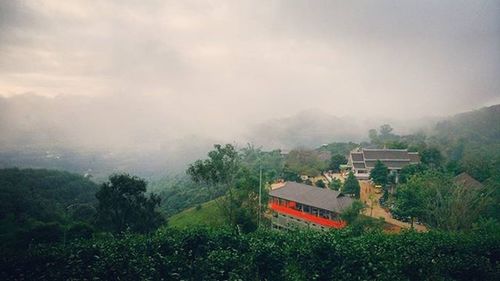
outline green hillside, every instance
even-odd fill
[[[200,204],[201,208],[194,207],[183,211],[169,218],[169,226],[177,228],[186,228],[196,226],[210,226],[215,227],[224,225],[221,212],[216,203],[214,199],[201,205]]]
[[[496,105],[477,110],[456,115],[438,123],[435,128],[435,134],[429,138],[429,145],[439,148],[448,161],[457,163],[460,167],[460,170],[468,173],[478,180],[483,181],[498,174],[500,167],[500,105]]]
[[[161,198],[161,209],[166,216],[170,216],[181,212],[187,209],[211,200],[223,194],[223,189],[217,186],[211,188],[214,190],[209,190],[209,186],[202,183],[197,183],[188,178],[186,175],[180,175],[173,177],[165,177],[159,180],[151,182],[148,186],[148,190],[149,192],[158,194]]]
[[[94,206],[97,200],[95,194],[98,189],[98,185],[83,176],[62,171],[39,169],[22,169],[12,168],[8,169],[0,169],[0,248],[15,246],[14,242],[30,243],[36,232],[45,238],[61,231],[61,226],[69,227],[78,222],[85,222],[90,223],[93,219],[95,212]]]
[[[94,204],[96,201],[95,194],[98,188],[96,184],[80,175],[62,171],[38,169],[22,169],[13,168],[9,169],[0,169],[0,221],[9,218],[23,224],[27,220],[35,220],[44,222],[61,220],[66,212],[78,205],[85,204]]]

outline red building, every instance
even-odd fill
[[[340,219],[340,214],[353,203],[353,199],[342,194],[341,192],[328,189],[320,188],[294,182],[287,182],[282,186],[269,192],[269,207],[273,212],[272,223],[274,228],[282,229],[294,226],[303,227],[310,227],[323,229],[330,228],[342,228],[347,224]]]

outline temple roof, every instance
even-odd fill
[[[350,155],[349,164],[354,168],[358,169],[369,168],[373,168],[378,160],[385,164],[389,169],[400,169],[407,165],[412,164],[416,164],[420,163],[420,155],[416,152],[409,152],[405,149],[363,149],[356,151],[352,151]]]

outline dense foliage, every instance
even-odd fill
[[[429,168],[425,165],[420,163],[418,164],[411,164],[404,167],[399,171],[399,183],[403,184],[407,182],[411,176],[425,172]]]
[[[335,154],[331,156],[329,165],[329,169],[334,172],[339,172],[340,170],[340,165],[347,164],[348,160],[344,155],[339,154]]]
[[[413,176],[404,184],[398,187],[395,207],[395,211],[398,215],[411,218],[412,223],[414,218],[418,218],[430,228],[451,231],[470,230],[476,222],[482,219],[499,219],[498,207],[500,200],[498,193],[498,184],[493,184],[480,187],[474,187],[454,181],[454,179],[451,175],[440,172],[434,170],[430,170]]]
[[[313,177],[320,175],[323,171],[327,170],[328,166],[327,160],[321,159],[319,152],[314,150],[300,149],[296,149],[289,152],[285,160],[285,164],[284,168],[286,172],[296,175],[305,175]]]
[[[248,234],[239,234],[230,230],[189,229],[181,231],[165,229],[152,236],[131,235],[120,239],[106,238],[84,241],[77,241],[69,245],[42,246],[13,256],[1,256],[0,279],[59,280],[91,279],[96,280],[499,280],[500,242],[498,235],[449,233],[420,233],[410,232],[394,235],[376,233],[354,236],[348,230],[328,232],[306,231],[280,232],[262,230]]]
[[[444,159],[448,162],[447,167],[452,168],[457,173],[464,171],[480,181],[484,181],[491,177],[500,173],[500,125],[500,105],[496,105],[477,110],[456,115],[440,122],[436,126],[434,132],[427,141],[430,145],[435,147],[442,151]]]
[[[207,184],[199,183],[193,181],[186,175],[179,175],[175,177],[166,177],[156,181],[151,182],[148,186],[148,192],[153,192],[159,195],[161,199],[161,203],[160,207],[163,213],[167,216],[171,216],[184,210],[214,199],[223,195],[223,189],[221,186],[209,187]],[[211,187],[214,190],[209,190]]]
[[[6,214],[11,214],[15,216],[17,220],[26,220],[30,218],[41,220],[57,220],[58,216],[69,206],[76,204],[95,203],[95,193],[97,190],[97,185],[82,176],[61,171],[49,170],[21,169],[13,168],[0,170],[0,219],[3,219]]]
[[[341,180],[337,178],[333,178],[331,182],[329,184],[329,188],[333,190],[337,190],[337,191],[341,189],[342,187],[342,182]]]
[[[356,198],[359,198],[360,194],[360,186],[359,182],[351,171],[349,173],[343,185],[342,191],[343,193],[352,195]]]
[[[386,185],[388,182],[389,171],[388,167],[379,160],[377,160],[374,166],[374,167],[370,172],[369,178],[376,184],[379,185]]]
[[[64,226],[71,227],[71,225],[79,221],[89,223],[95,213],[94,204],[96,200],[95,196],[98,186],[82,176],[61,171],[47,170],[23,169],[12,168],[0,170],[0,236],[3,246],[14,243],[13,240],[33,240],[38,232],[42,237],[44,230],[58,228],[59,230]]]
[[[208,153],[208,158],[203,160],[198,160],[189,166],[187,173],[194,181],[206,183],[214,188],[221,185],[223,189],[223,196],[216,198],[215,202],[219,208],[221,214],[228,225],[234,226],[245,231],[250,231],[255,229],[260,220],[261,206],[259,203],[259,187],[260,181],[257,169],[257,163],[260,168],[264,154],[250,147],[245,150],[241,154],[233,145],[227,144],[225,145],[215,145],[213,150]],[[248,158],[257,159],[256,161],[247,160]]]
[[[101,228],[113,233],[120,233],[127,231],[146,233],[157,229],[164,221],[163,216],[156,210],[162,200],[157,195],[153,193],[148,196],[145,195],[147,183],[143,179],[125,174],[117,174],[110,176],[109,181],[102,184],[100,190],[95,194],[98,200],[97,213],[97,223]]]

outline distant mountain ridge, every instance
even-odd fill
[[[461,113],[441,121],[437,123],[435,128],[437,136],[444,137],[450,137],[456,140],[461,139],[465,139],[472,142],[476,142],[486,144],[500,143],[500,104],[491,106],[482,108],[477,110]]]
[[[451,142],[453,148],[462,138],[477,145],[483,143],[493,144],[498,142],[500,128],[499,105],[468,112],[445,118],[426,118],[421,120],[375,119],[362,120],[355,117],[339,117],[332,113],[314,109],[304,111],[284,117],[275,118],[253,125],[242,125],[241,132],[248,132],[228,139],[223,137],[217,138],[179,131],[184,125],[178,124],[173,116],[156,107],[149,111],[148,106],[153,105],[153,100],[141,105],[131,111],[127,108],[121,108],[116,97],[92,100],[87,97],[65,97],[51,98],[29,95],[0,99],[0,168],[12,167],[62,169],[82,174],[89,172],[97,179],[103,179],[113,172],[124,171],[148,178],[162,177],[166,174],[182,173],[188,163],[200,158],[216,143],[231,142],[244,146],[247,142],[268,149],[279,149],[288,150],[299,147],[316,148],[331,142],[359,142],[368,140],[368,130],[386,123],[391,124],[397,134],[406,134],[424,128],[429,136],[434,135],[434,142],[448,149],[447,142]],[[276,116],[286,116],[282,111]]]

